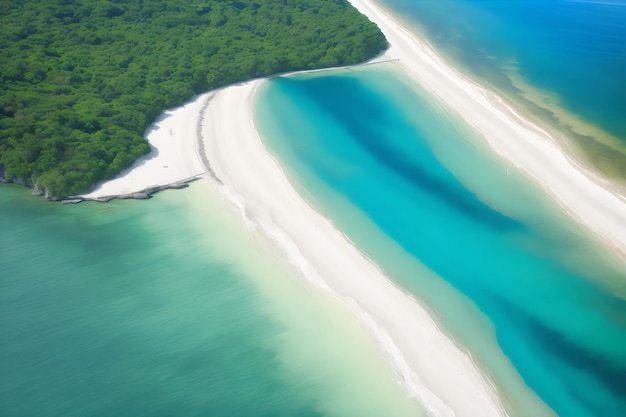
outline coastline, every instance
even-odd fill
[[[146,190],[174,184],[186,183],[191,179],[197,178],[205,173],[205,166],[194,155],[198,153],[198,143],[196,139],[203,109],[214,93],[210,92],[198,96],[182,106],[166,111],[146,130],[145,137],[151,148],[151,152],[137,161],[128,169],[115,178],[97,185],[94,189],[89,192],[67,200],[72,201],[93,200],[106,201],[119,196],[131,196],[142,193]]]
[[[564,146],[565,140],[528,120],[497,94],[483,87],[451,66],[423,39],[409,30],[382,6],[371,0],[349,0],[352,5],[378,25],[389,41],[390,47],[385,53],[361,65],[392,61],[413,80],[449,109],[453,110],[483,137],[493,152],[523,173],[542,188],[561,209],[583,226],[598,240],[616,252],[621,259],[626,259],[626,196],[622,194],[623,188],[598,174],[582,163]],[[105,201],[121,196],[129,198],[145,198],[143,191],[172,184],[183,183],[204,173],[203,162],[188,156],[198,152],[199,142],[195,140],[202,109],[216,92],[229,88],[225,87],[199,96],[182,106],[165,112],[145,133],[152,151],[115,179],[99,184],[91,191],[68,201],[96,200]],[[303,72],[329,71],[337,68],[328,68]],[[264,79],[290,75],[284,72]]]
[[[508,416],[498,397],[496,390],[472,361],[471,357],[440,331],[428,312],[409,295],[400,290],[330,222],[302,199],[290,183],[279,165],[265,147],[257,133],[250,111],[251,101],[261,79],[220,91],[207,108],[202,138],[208,157],[221,183],[222,193],[238,208],[241,216],[251,232],[268,236],[289,259],[291,263],[309,283],[339,298],[350,306],[376,337],[382,350],[395,368],[410,396],[418,400],[431,414],[439,416]]]
[[[202,95],[186,105],[167,112],[146,134],[154,151],[119,177],[101,185],[83,198],[95,198],[134,192],[160,184],[168,184],[205,172],[212,173],[224,195],[238,208],[244,221],[252,233],[262,233],[270,237],[308,281],[340,298],[353,308],[376,337],[412,397],[416,398],[434,415],[507,415],[496,390],[472,361],[471,357],[442,333],[424,308],[399,289],[337,229],[303,200],[293,188],[278,164],[264,146],[255,129],[251,106],[254,93],[265,78],[229,87]],[[408,30],[381,7],[369,0],[349,0],[357,9],[378,24],[390,43],[390,49],[376,60],[390,60],[447,107],[455,111],[486,140],[492,150],[535,182],[568,214],[624,258],[626,254],[626,201],[612,184],[581,165],[564,150],[549,132],[530,122],[493,92],[487,90],[450,66],[422,39]]]
[[[423,39],[411,32],[391,14],[373,0],[349,0],[353,6],[378,25],[390,43],[390,47],[385,55],[391,59],[398,59],[397,63],[411,78],[446,106],[458,114],[485,139],[495,153],[528,176],[550,196],[561,209],[583,226],[608,247],[614,249],[622,259],[626,259],[626,197],[620,193],[620,188],[584,166],[559,146],[560,139],[551,136],[549,132],[529,121],[495,93],[486,89],[452,67]]]

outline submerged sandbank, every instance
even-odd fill
[[[252,118],[251,99],[262,79],[199,96],[188,104],[167,112],[147,134],[154,152],[118,178],[103,184],[84,198],[92,198],[139,191],[148,186],[170,183],[200,172],[213,172],[220,181],[206,182],[212,186],[218,186],[226,197],[238,208],[244,221],[253,233],[262,233],[271,239],[310,283],[337,296],[355,311],[374,335],[408,391],[430,414],[438,416],[507,416],[496,391],[468,355],[439,330],[425,309],[391,283],[372,262],[365,258],[332,223],[314,210],[299,196],[259,138]]]

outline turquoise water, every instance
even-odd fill
[[[419,26],[431,42],[442,52],[467,69],[505,91],[520,92],[538,106],[556,114],[560,127],[593,137],[607,145],[612,141],[620,142],[622,153],[626,148],[626,80],[623,75],[626,64],[626,2],[622,0],[602,1],[556,0],[509,0],[495,1],[473,0],[383,0],[384,4],[408,22]],[[579,128],[580,119],[594,128]],[[566,110],[568,114],[560,114],[559,108]],[[588,144],[588,140],[581,139],[580,144]],[[598,127],[605,133],[597,132]]]
[[[423,415],[417,406],[409,400],[365,330],[340,306],[325,299],[289,275],[272,254],[257,247],[241,223],[198,185],[181,192],[162,193],[148,202],[119,201],[68,206],[46,203],[19,186],[0,187],[0,415],[4,417],[103,416],[303,416],[381,416],[389,409],[395,415]]]
[[[160,194],[152,201],[67,206],[47,204],[20,188],[2,186],[0,198],[0,416],[303,416],[421,416],[424,412],[408,398],[367,333],[344,308],[308,287],[272,252],[263,248],[228,211],[198,189]],[[532,391],[561,416],[626,416],[626,274],[622,265],[592,242],[521,176],[499,163],[461,123],[395,72],[371,68],[319,76],[274,80],[259,99],[259,127],[301,191],[391,276],[429,305],[436,317],[493,378],[513,416],[546,415]],[[622,141],[626,140],[626,52],[626,8],[623,1],[573,1],[385,0],[386,4],[420,26],[439,49],[497,87],[520,94],[553,113],[562,108]],[[558,114],[561,125],[575,125],[573,117]]]
[[[529,181],[497,162],[470,131],[399,74],[384,65],[365,69],[274,79],[263,89],[257,102],[258,128],[293,180],[308,190],[304,194],[390,274],[403,268],[389,264],[384,241],[390,240],[456,290],[475,308],[470,317],[467,310],[450,306],[451,298],[442,296],[444,284],[421,278],[423,271],[406,269],[393,277],[429,304],[459,339],[478,354],[478,361],[493,373],[497,383],[508,386],[495,356],[491,358],[481,346],[484,331],[473,334],[461,327],[495,328],[497,343],[530,388],[560,416],[626,415],[626,330],[625,267],[588,239],[578,227],[562,215]],[[361,225],[350,219],[350,212],[361,213]]]

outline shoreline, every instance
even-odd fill
[[[626,195],[622,194],[623,188],[581,162],[564,144],[565,139],[558,136],[560,132],[550,132],[527,118],[495,92],[484,87],[446,62],[426,40],[403,25],[395,16],[373,0],[349,0],[352,5],[379,26],[389,42],[389,48],[382,54],[357,66],[389,62],[395,65],[442,104],[459,115],[463,120],[483,137],[491,151],[524,174],[547,194],[562,211],[572,218],[601,243],[614,251],[622,260],[626,261]],[[68,203],[90,200],[105,201],[115,198],[144,198],[144,191],[179,183],[187,183],[186,179],[196,178],[205,172],[202,161],[189,161],[190,153],[198,153],[197,132],[190,132],[192,126],[197,126],[202,109],[216,93],[232,87],[227,86],[198,96],[184,105],[164,112],[146,132],[152,151],[116,178],[97,185],[90,192],[66,199]],[[295,74],[328,71],[355,66],[349,66],[276,74],[259,80],[264,80]]]
[[[201,116],[216,94],[232,87],[245,84],[255,80],[249,80],[229,86],[222,87],[197,96],[181,106],[166,110],[147,128],[144,136],[151,148],[151,152],[140,158],[115,178],[98,183],[88,192],[58,200],[66,204],[74,204],[86,201],[108,202],[114,199],[149,199],[152,194],[167,189],[185,189],[188,183],[207,175],[220,182],[211,167],[210,161],[204,155],[204,144],[200,138],[200,130],[203,119]],[[324,72],[389,62],[398,60],[388,58],[384,52],[371,60],[352,66],[335,67],[301,71],[293,71],[276,74],[256,80],[269,80],[274,78],[296,74]],[[196,154],[202,157],[198,160],[192,156]]]
[[[222,88],[199,96],[189,103],[166,113],[148,130],[147,137],[154,151],[118,178],[101,185],[81,198],[90,199],[117,194],[111,191],[131,190],[142,184],[146,187],[179,182],[181,176],[189,177],[207,172],[217,181],[205,183],[209,186],[217,186],[238,211],[251,232],[267,235],[310,283],[340,298],[351,307],[375,336],[409,393],[434,415],[481,416],[507,416],[507,412],[492,383],[455,341],[441,332],[426,309],[395,285],[336,228],[299,196],[276,161],[264,146],[254,126],[251,101],[258,86],[267,79],[292,74],[287,73]],[[556,204],[594,237],[626,260],[626,200],[609,181],[588,169],[567,152],[549,132],[526,118],[495,93],[483,87],[445,62],[427,42],[407,29],[382,7],[370,0],[349,0],[359,11],[378,24],[390,43],[390,48],[383,55],[361,65],[391,61],[443,105],[455,112],[482,136],[491,150],[542,188]],[[296,73],[328,71],[336,67]]]
[[[472,360],[471,356],[440,330],[426,309],[407,293],[400,289],[339,230],[305,201],[292,186],[279,164],[266,148],[257,133],[250,110],[254,93],[263,80],[257,80],[220,91],[207,108],[202,138],[208,158],[221,182],[219,187],[226,198],[230,200],[251,232],[269,237],[308,283],[347,303],[375,336],[383,354],[388,358],[411,397],[419,401],[433,416],[508,416],[492,384]]]
[[[87,200],[105,201],[122,196],[127,196],[132,199],[135,193],[140,197],[147,191],[174,184],[186,183],[205,174],[205,168],[202,163],[192,156],[198,153],[197,144],[198,127],[201,122],[201,114],[207,103],[215,93],[209,92],[198,96],[185,104],[176,108],[167,110],[146,130],[145,137],[151,148],[151,152],[138,160],[129,168],[113,179],[96,185],[90,192],[69,198],[61,201],[76,202]]]
[[[544,191],[564,212],[587,230],[594,237],[617,254],[622,260],[626,260],[626,196],[621,194],[621,187],[588,168],[560,146],[560,140],[550,135],[548,131],[527,119],[496,93],[485,88],[447,63],[424,39],[410,31],[389,12],[373,0],[349,0],[352,5],[378,25],[390,43],[390,47],[385,54],[388,58],[398,59],[397,64],[406,74],[445,106],[456,113],[485,139],[491,150],[515,168],[520,170]]]

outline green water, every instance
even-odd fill
[[[252,236],[224,203],[206,184],[197,184],[186,190],[162,193],[149,201],[115,201],[106,204],[84,203],[73,207],[47,203],[16,186],[0,186],[0,404],[1,417],[105,416],[342,416],[423,415],[414,401],[407,399],[404,390],[366,331],[339,302],[303,283],[278,256],[266,247],[261,236]]]
[[[624,353],[626,305],[624,294],[625,271],[622,261],[592,239],[536,186],[513,167],[507,167],[461,119],[447,111],[390,64],[354,69],[278,78],[264,85],[257,99],[257,125],[267,144],[305,197],[329,217],[392,278],[427,303],[451,334],[472,352],[472,358],[489,373],[511,415],[534,416],[551,414],[541,400],[560,415],[567,416],[622,415],[626,405],[623,400],[626,360]]]
[[[556,0],[507,0],[495,1],[473,0],[381,0],[386,8],[399,17],[413,30],[424,34],[442,56],[446,57],[458,68],[480,79],[482,83],[494,87],[520,109],[525,109],[536,118],[564,133],[575,150],[580,147],[580,157],[592,166],[622,182],[626,176],[626,120],[623,115],[626,110],[626,79],[623,75],[626,64],[626,2],[619,0],[602,1]]]

